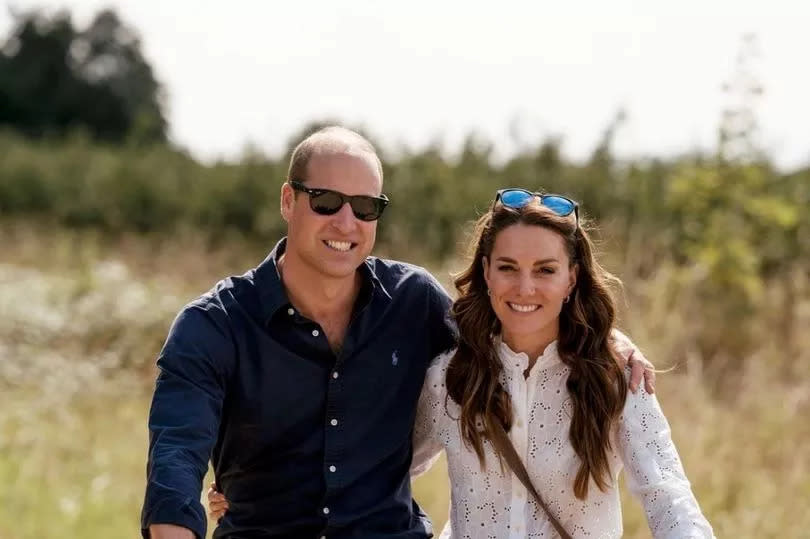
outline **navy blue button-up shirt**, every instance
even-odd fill
[[[159,369],[149,420],[150,436],[146,494],[142,515],[143,535],[150,524],[169,523],[185,526],[204,538],[207,519],[199,500],[209,458],[213,464],[216,481],[231,506],[214,533],[215,538],[305,537],[422,538],[431,536],[430,522],[412,499],[409,476],[412,431],[417,401],[430,360],[454,344],[454,329],[446,314],[451,301],[440,285],[421,267],[370,257],[360,268],[364,282],[339,355],[334,355],[320,326],[300,315],[288,300],[276,264],[286,245],[283,239],[262,264],[242,276],[227,278],[183,310],[175,320],[157,362]]]

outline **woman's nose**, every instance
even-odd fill
[[[522,296],[529,296],[534,295],[536,288],[534,281],[531,275],[522,275],[520,279],[519,287],[519,291]]]

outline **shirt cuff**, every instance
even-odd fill
[[[156,524],[171,524],[184,527],[192,531],[198,539],[202,539],[206,537],[207,521],[202,505],[196,499],[171,497],[162,499],[153,506],[144,510],[141,521],[142,538],[150,539],[149,526]]]

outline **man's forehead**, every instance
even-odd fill
[[[307,180],[324,179],[331,177],[342,177],[347,175],[360,181],[373,179],[382,184],[382,178],[380,177],[378,161],[373,153],[348,149],[336,150],[321,151],[314,153],[307,165]]]

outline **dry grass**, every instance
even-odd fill
[[[209,250],[205,242],[191,238],[168,242],[127,239],[117,244],[87,235],[1,228],[6,249],[0,259],[0,482],[0,539],[136,537],[143,486],[146,443],[146,417],[153,375],[153,359],[176,309],[225,274],[239,273],[265,256],[261,248],[245,246],[239,251]],[[664,269],[646,281],[627,282],[636,311],[624,315],[624,326],[657,365],[687,364],[688,368],[659,376],[659,395],[696,494],[719,538],[810,537],[810,460],[806,456],[810,441],[810,372],[810,335],[800,329],[810,327],[810,304],[806,293],[796,305],[797,343],[766,339],[724,366],[735,380],[732,390],[708,384],[701,372],[704,360],[685,344],[696,324],[714,324],[733,341],[736,328],[723,326],[724,320],[692,320],[694,297],[660,293],[671,282]],[[442,462],[416,482],[417,497],[440,529],[447,516],[447,476]],[[628,497],[625,506],[626,537],[649,537],[640,507]],[[779,318],[764,308],[755,315],[766,325]]]

